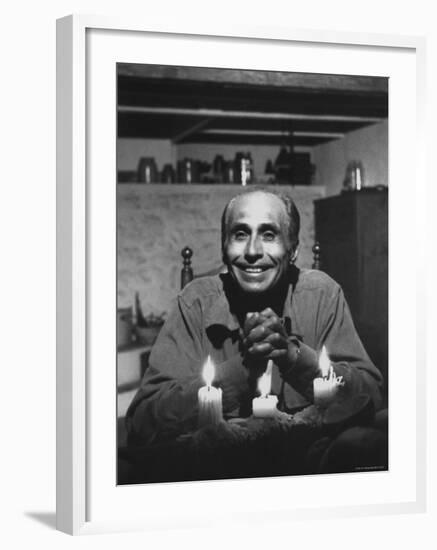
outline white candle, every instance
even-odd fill
[[[272,417],[276,416],[277,412],[277,406],[278,400],[277,396],[271,395],[265,395],[260,397],[253,399],[252,404],[253,416],[259,418],[265,418]]]
[[[199,428],[207,426],[216,425],[223,420],[222,405],[222,389],[211,386],[214,376],[214,366],[209,356],[208,357],[203,370],[203,375],[206,385],[200,388],[198,392],[198,409],[199,407],[198,422]]]
[[[323,346],[319,361],[319,366],[322,376],[313,380],[314,402],[317,406],[326,408],[335,398],[342,378],[337,378],[334,372],[327,353],[325,346]]]
[[[269,395],[271,390],[271,386],[272,370],[273,364],[271,360],[269,360],[266,371],[260,378],[258,384],[258,388],[261,394],[259,398],[254,398],[252,402],[253,417],[263,418],[274,417],[278,412],[277,408],[278,398],[274,395]]]
[[[314,402],[317,406],[322,407],[326,407],[330,404],[333,399],[335,395],[334,387],[331,381],[327,379],[323,378],[318,378],[313,380],[314,398]]]

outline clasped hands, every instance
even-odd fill
[[[260,312],[247,313],[243,328],[241,333],[243,346],[243,351],[246,357],[251,359],[255,363],[271,359],[281,368],[290,367],[296,361],[299,351],[298,346],[294,343],[290,341],[281,320],[271,308],[267,308]]]

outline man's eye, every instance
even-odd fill
[[[276,236],[274,232],[268,231],[269,232],[265,232],[263,235],[264,240],[269,241],[273,241],[275,238]]]
[[[246,233],[243,231],[238,231],[234,233],[234,238],[237,240],[244,240],[246,237]]]

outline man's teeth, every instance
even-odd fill
[[[258,268],[253,267],[249,268],[245,268],[245,271],[251,273],[258,273],[262,272],[262,268]]]

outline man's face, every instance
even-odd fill
[[[237,198],[231,205],[227,214],[226,235],[224,247],[224,259],[229,271],[242,290],[247,293],[262,294],[275,288],[284,278],[288,270],[291,246],[288,234],[288,225],[289,221],[285,206],[278,197],[260,192],[254,192]]]

